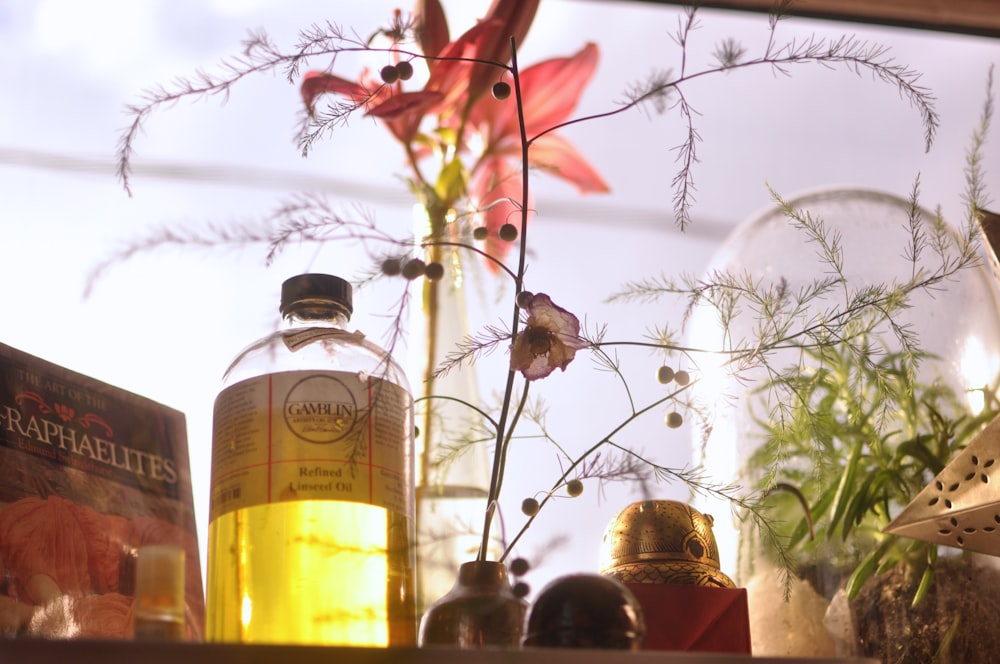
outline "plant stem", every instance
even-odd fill
[[[522,178],[521,222],[518,266],[515,278],[515,294],[511,327],[511,343],[515,340],[518,333],[520,318],[520,310],[516,303],[516,296],[523,288],[527,249],[527,216],[529,188],[529,166],[528,155],[529,145],[526,134],[522,94],[515,42],[513,36],[510,41],[511,47],[511,70],[519,126],[522,164],[521,172]],[[481,561],[485,560],[491,528],[492,518],[497,506],[502,478],[507,439],[507,424],[512,398],[516,373],[513,369],[509,369],[498,424],[484,526],[477,560]]]
[[[552,487],[540,503],[539,512],[552,497],[556,489],[563,484],[574,470],[593,454],[605,445],[614,445],[611,438],[619,433],[642,415],[675,398],[679,392],[687,388],[682,388],[658,399],[631,414],[569,464],[557,480],[553,483]],[[507,556],[514,546],[526,532],[536,516],[531,516],[525,523],[506,547],[501,557],[501,561]]]
[[[424,356],[426,360],[423,373],[422,394],[435,395],[435,370],[439,362],[438,351],[438,336],[440,321],[440,281],[423,278],[422,301],[425,324],[426,342]],[[421,436],[424,441],[421,452],[421,471],[417,486],[430,486],[431,448],[430,444],[436,434],[434,430],[433,408],[429,405],[424,411],[421,427]],[[445,212],[439,204],[432,203],[425,206],[428,216],[432,240],[442,239],[446,228]],[[436,242],[431,242],[426,246],[428,262],[442,262],[444,248]]]

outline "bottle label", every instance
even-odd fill
[[[294,352],[305,346],[309,345],[317,341],[340,337],[345,339],[349,343],[359,344],[364,338],[364,334],[358,331],[350,332],[335,328],[314,327],[287,333],[283,335],[283,340],[286,346],[290,351]]]
[[[273,502],[299,500],[338,500],[368,503],[406,514],[409,506],[411,397],[401,386],[376,378],[361,378],[357,373],[322,371],[294,371],[266,375],[245,380],[225,389],[215,401],[213,430],[212,485],[210,505],[210,520],[234,510]]]

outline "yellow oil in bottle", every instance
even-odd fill
[[[416,644],[416,619],[408,534],[410,526],[406,517],[378,506],[346,501],[312,500],[276,502],[230,511],[212,520],[209,528],[207,590],[207,637],[214,641],[361,646],[403,646]]]

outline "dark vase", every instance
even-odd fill
[[[443,645],[469,649],[487,646],[519,647],[522,639],[528,603],[513,593],[505,565],[499,562],[487,561],[464,562],[460,567],[457,581],[451,590],[428,608],[421,621],[419,641],[421,646]]]

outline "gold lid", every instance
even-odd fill
[[[682,502],[671,500],[648,500],[630,504],[612,520],[604,534],[601,561],[601,573],[632,583],[668,583],[731,587],[735,585],[721,570],[718,549],[712,528],[713,519]]]

